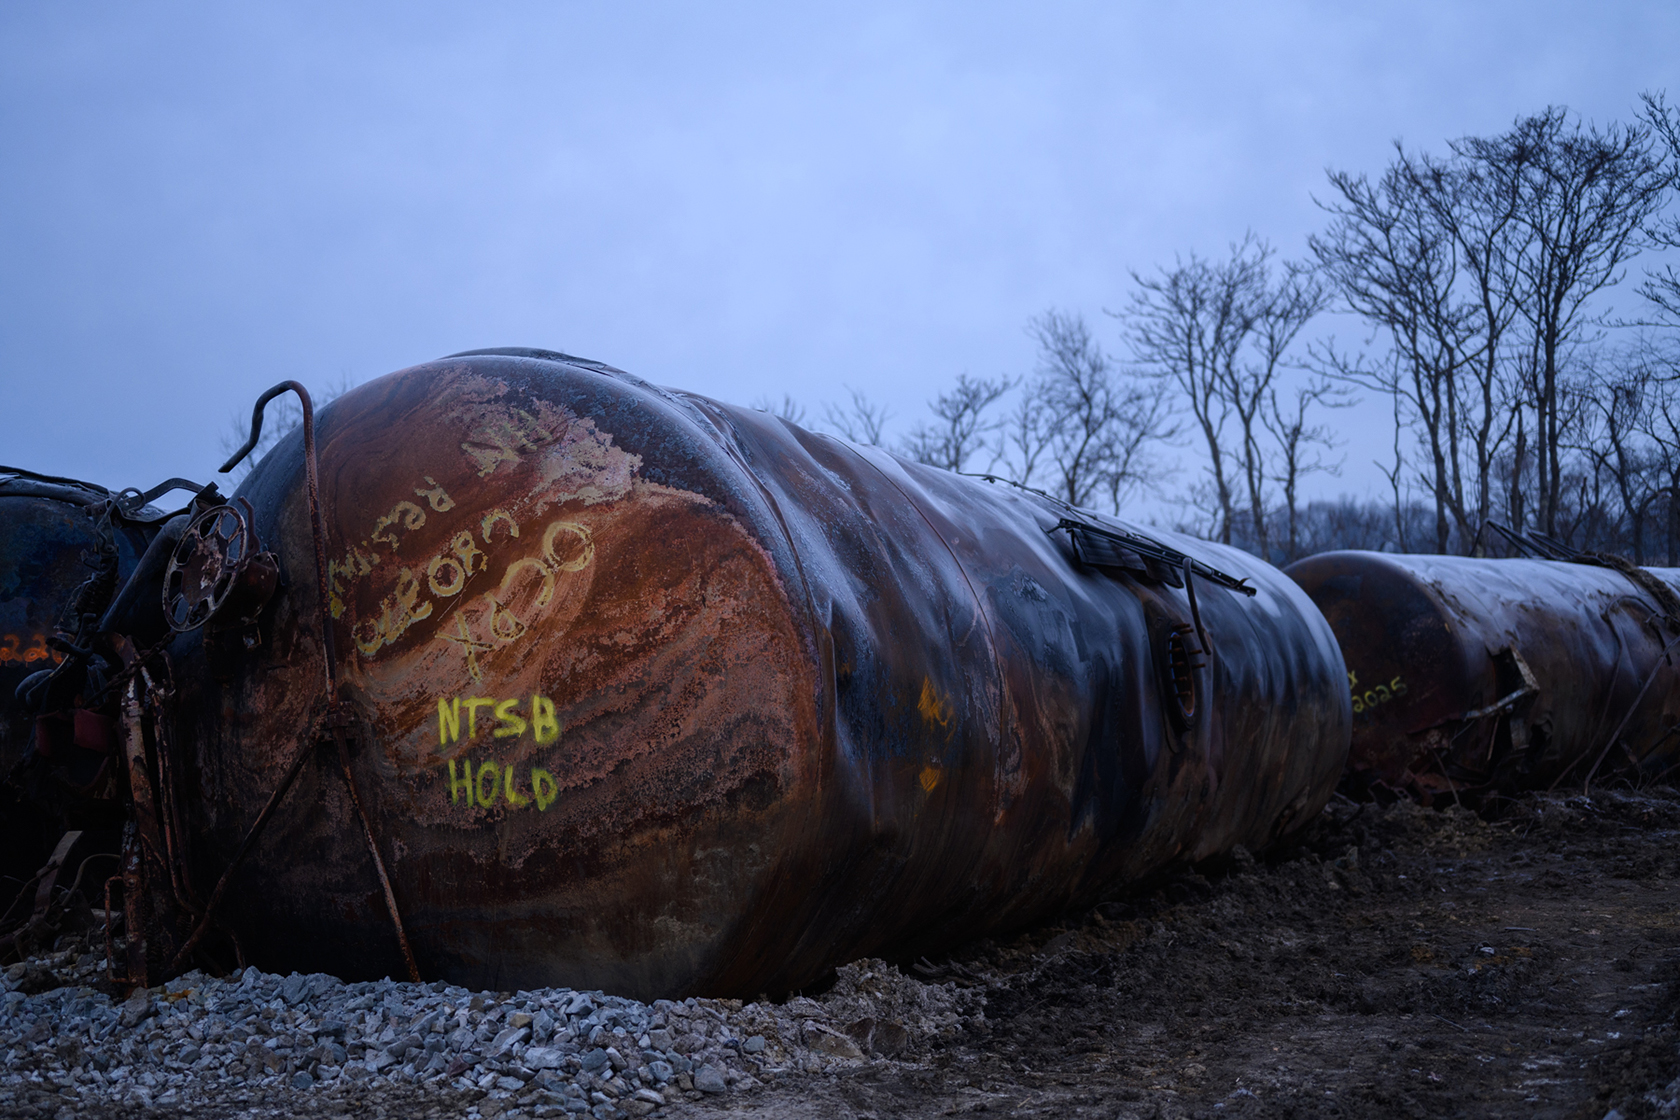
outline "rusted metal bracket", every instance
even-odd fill
[[[47,921],[60,875],[71,851],[82,836],[82,831],[66,831],[48,861],[36,875],[37,886],[34,907],[29,919],[19,928],[0,938],[0,956],[15,948],[21,948]]]
[[[1051,533],[1066,530],[1070,535],[1078,562],[1092,567],[1121,569],[1173,587],[1180,587],[1191,572],[1215,584],[1251,597],[1257,594],[1257,589],[1242,579],[1220,571],[1160,542],[1139,534],[1114,527],[1099,526],[1084,520],[1063,517],[1046,532]]]
[[[169,963],[168,970],[172,973],[179,970],[210,929],[214,915],[236,871],[291,787],[316,741],[315,736],[308,736],[294,756],[281,780],[248,830],[216,885],[195,928]]]
[[[179,873],[172,868],[171,852],[146,750],[141,693],[142,677],[131,678],[122,700],[123,746],[129,784],[130,817],[123,834],[122,873],[124,888],[124,913],[127,938],[126,967],[128,982],[139,987],[150,986],[164,962],[174,958],[182,903],[175,888]]]
[[[341,728],[334,731],[339,760],[349,796],[357,816],[380,882],[385,900],[399,943],[410,980],[415,983],[421,982],[421,976],[409,942],[392,886],[369,819],[362,805],[351,767],[345,730]]]
[[[1201,647],[1199,653],[1211,659],[1213,654],[1212,646],[1202,621],[1193,580],[1194,565],[1190,558],[1186,557],[1183,566],[1183,579],[1195,629]]]
[[[329,597],[324,525],[321,510],[312,400],[303,385],[294,380],[288,380],[271,388],[259,397],[254,407],[249,440],[219,468],[219,473],[228,473],[254,449],[260,436],[265,405],[271,400],[287,391],[293,391],[299,398],[303,422],[307,495],[315,555],[318,599],[328,702],[332,705],[338,702],[338,686],[333,632],[329,610]]]
[[[1583,781],[1583,795],[1589,790],[1591,781],[1615,745],[1658,675],[1654,667],[1619,723],[1609,737]],[[1661,652],[1661,656],[1665,658],[1680,640],[1680,635],[1666,643]],[[1559,780],[1564,776],[1560,773]],[[1553,787],[1558,783],[1554,780]]]
[[[315,555],[320,630],[324,659],[327,706],[321,725],[301,743],[283,776],[244,837],[212,893],[194,930],[170,963],[169,971],[178,971],[211,928],[213,917],[236,871],[291,788],[311,750],[329,738],[333,741],[348,793],[376,871],[410,979],[419,983],[421,976],[410,945],[391,882],[370,821],[362,805],[350,762],[349,743],[354,734],[354,720],[349,708],[340,697],[328,591],[324,522],[321,511],[312,401],[306,389],[294,380],[273,387],[258,398],[253,414],[250,438],[220,469],[223,474],[233,469],[256,445],[261,433],[264,406],[282,392],[293,391],[299,397],[303,419],[307,492]],[[255,533],[248,520],[243,523],[255,543]]]

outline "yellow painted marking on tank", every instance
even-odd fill
[[[458,611],[455,616],[456,626],[456,633],[439,633],[443,639],[461,647],[469,674],[475,681],[482,679],[482,674],[477,662],[477,654],[481,651],[489,651],[494,649],[494,643],[481,641],[473,637],[468,631],[465,619]]]
[[[438,741],[440,748],[463,739],[463,709],[465,713],[465,738],[471,740],[477,737],[477,711],[482,708],[491,708],[496,725],[491,731],[491,737],[496,739],[519,738],[528,732],[537,743],[545,745],[555,742],[559,737],[561,729],[552,698],[534,694],[529,699],[529,720],[519,714],[522,698],[456,697],[438,699]]]
[[[948,697],[942,696],[925,676],[918,704],[918,710],[924,722],[930,730],[936,726],[946,732],[950,732],[953,716],[953,711]]]
[[[471,808],[495,808],[499,800],[515,810],[533,806],[540,812],[545,812],[558,797],[558,783],[549,771],[540,767],[530,767],[525,781],[531,793],[523,793],[518,787],[518,773],[513,765],[488,761],[475,765],[471,759],[450,759],[447,764],[447,792],[450,803]]]
[[[411,501],[404,500],[397,503],[390,512],[378,520],[369,538],[370,542],[375,542],[388,545],[394,554],[399,546],[400,538],[393,530],[400,528],[406,531],[414,531],[424,526],[426,522],[426,513],[421,507]]]
[[[481,521],[481,533],[486,544],[492,543],[493,528],[498,521],[505,521],[509,527],[509,536],[515,538],[519,537],[519,526],[513,515],[504,509],[498,508],[492,510],[485,514]]]
[[[428,488],[416,488],[414,492],[416,496],[425,497],[434,512],[447,512],[456,505],[441,485],[437,484],[430,475],[422,477]]]
[[[1386,684],[1379,684],[1362,692],[1358,689],[1357,674],[1350,671],[1349,677],[1353,711],[1357,713],[1366,712],[1406,694],[1408,688],[1401,675],[1397,675]]]
[[[479,478],[489,477],[502,463],[517,463],[524,453],[536,450],[555,439],[557,433],[545,427],[538,418],[523,410],[511,409],[506,416],[487,417],[459,446],[477,468]]]
[[[554,598],[557,576],[585,569],[593,560],[596,549],[588,526],[561,518],[546,525],[538,552],[515,557],[507,564],[496,592],[485,591],[472,602],[482,605],[472,617],[457,607],[453,634],[444,631],[439,637],[459,645],[472,678],[481,679],[476,654],[519,640]],[[399,640],[410,627],[434,614],[434,600],[458,599],[476,574],[484,571],[521,533],[517,519],[504,508],[485,513],[479,525],[485,549],[467,529],[455,534],[447,548],[424,564],[424,578],[410,567],[400,569],[395,590],[382,601],[377,617],[360,619],[351,629],[356,648],[368,658]],[[342,576],[364,574],[380,561],[376,554],[352,549],[343,561],[328,564],[335,582],[331,600],[334,618],[345,611]],[[391,530],[398,525],[412,529],[424,523],[425,512],[406,500],[380,521],[372,538],[395,546]],[[520,585],[534,579],[540,584],[534,596],[519,603]],[[497,525],[506,525],[505,534],[495,535]]]
[[[530,773],[530,781],[538,810],[545,811],[553,802],[558,794],[558,783],[546,769],[533,768]]]
[[[558,520],[548,525],[543,538],[543,555],[557,572],[571,572],[581,570],[590,563],[594,555],[594,546],[591,533],[585,526],[571,521]],[[578,554],[565,561],[561,561],[555,550],[557,538],[562,531],[575,535],[581,544]]]

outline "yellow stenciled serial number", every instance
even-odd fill
[[[1350,671],[1348,675],[1353,710],[1356,714],[1364,712],[1406,694],[1407,686],[1401,676],[1397,675],[1387,684],[1378,684],[1373,688],[1360,691],[1357,673]]]

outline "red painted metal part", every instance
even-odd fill
[[[1312,556],[1286,569],[1327,616],[1344,651],[1356,710],[1347,779],[1357,789],[1380,783],[1429,799],[1584,783],[1596,764],[1660,773],[1680,762],[1680,648],[1674,645],[1680,626],[1651,595],[1618,570],[1561,561],[1402,555],[1349,551]],[[1647,569],[1670,587],[1680,588],[1680,569]]]
[[[1079,566],[1057,522],[1070,511],[1040,496],[919,466],[748,411],[665,390],[583,359],[523,351],[462,356],[396,373],[347,393],[321,412],[316,429],[331,622],[355,781],[422,975],[494,989],[557,983],[639,995],[754,994],[806,985],[837,963],[868,953],[910,955],[1026,924],[1176,862],[1266,843],[1318,811],[1341,773],[1350,716],[1341,658],[1328,626],[1290,580],[1244,553],[1164,533],[1158,538],[1259,588],[1253,599],[1194,577],[1211,663],[1168,662],[1195,622],[1185,589]],[[195,633],[176,640],[178,745],[194,753],[204,882],[212,882],[328,711],[302,441],[294,433],[240,487],[283,580],[254,645]],[[332,748],[313,754],[253,849],[224,906],[254,963],[353,975],[403,972],[385,899]],[[1186,718],[1173,677],[1199,691]]]

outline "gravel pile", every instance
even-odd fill
[[[551,989],[510,993],[475,992],[441,983],[344,983],[326,974],[277,976],[251,968],[222,980],[195,972],[117,1002],[90,986],[49,986],[85,975],[87,961],[72,952],[13,965],[5,974],[0,1002],[0,1111],[7,1115],[66,1117],[140,1108],[171,1112],[200,1107],[215,1113],[256,1102],[307,1113],[311,1097],[343,1103],[358,1098],[412,1099],[421,1115],[427,1100],[479,1118],[584,1115],[605,1119],[648,1116],[677,1101],[751,1093],[769,1083],[880,1061],[911,1062],[931,1044],[985,1030],[982,995],[970,989],[922,983],[877,960],[848,965],[822,999],[799,997],[780,1004],[701,999],[647,1004],[598,992]]]

